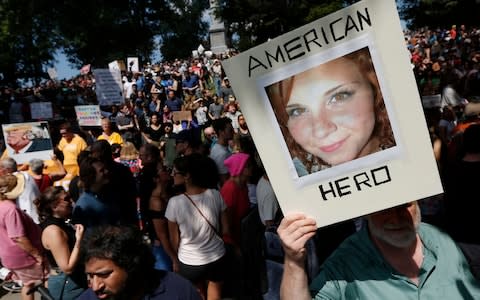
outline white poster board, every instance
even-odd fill
[[[53,80],[57,78],[57,72],[55,68],[49,68],[48,67],[47,72],[50,78],[51,79]]]
[[[222,63],[231,82],[268,175],[284,213],[297,211],[307,213],[316,219],[318,226],[324,226],[440,193],[442,189],[414,77],[411,68],[394,0],[368,1],[359,2],[238,55]]]
[[[109,69],[112,70],[124,71],[126,70],[125,63],[124,61],[120,60],[114,60],[108,64]]]
[[[101,126],[101,120],[102,116],[98,105],[81,105],[79,106],[75,106],[75,110],[78,122],[80,126]]]
[[[49,160],[53,154],[53,147],[47,122],[31,122],[27,123],[2,124],[3,134],[5,138],[6,149],[9,157],[11,157],[16,160],[16,162],[21,164],[28,163],[31,159],[36,158],[44,160]]]
[[[138,72],[140,71],[139,64],[139,62],[138,57],[128,57],[127,60],[127,70],[133,72],[133,73]]]
[[[424,108],[432,108],[441,107],[441,94],[437,94],[435,95],[423,96],[421,97],[422,101],[422,104]]]
[[[94,69],[93,73],[95,77],[96,91],[97,98],[99,105],[104,106],[112,105],[116,104],[117,105],[123,103],[124,100],[122,95],[123,87],[120,71],[115,69]]]
[[[31,118],[35,120],[42,120],[51,119],[53,118],[53,114],[52,103],[50,102],[32,102],[30,104]]]

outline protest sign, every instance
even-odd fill
[[[53,117],[52,103],[50,102],[32,102],[30,104],[31,118],[34,120],[41,120],[52,119]]]
[[[123,95],[122,97],[123,87],[120,71],[115,69],[94,69],[96,89],[97,100],[101,106],[116,105],[120,104],[124,102]]]
[[[422,106],[425,108],[430,108],[441,107],[441,94],[437,94],[435,95],[423,96],[421,97],[422,101]]]
[[[31,159],[36,158],[46,160],[50,159],[53,154],[53,148],[47,122],[31,122],[27,123],[2,124],[3,134],[5,138],[6,148],[9,157],[15,159],[17,163],[28,163]]]
[[[55,68],[49,68],[48,67],[47,72],[50,78],[51,79],[53,80],[57,78],[57,72]]]
[[[80,70],[80,74],[83,75],[87,75],[91,70],[91,66],[92,65],[88,64],[83,66],[82,67]]]
[[[442,189],[414,77],[411,68],[394,0],[374,1],[361,1],[238,55],[222,63],[231,82],[268,175],[284,213],[299,211],[314,217],[318,226],[323,226],[440,193]]]
[[[139,62],[138,57],[128,57],[127,60],[128,71],[133,72],[139,72],[140,68],[139,67]]]
[[[121,60],[117,60],[110,62],[108,65],[110,70],[113,70],[126,71],[126,69],[125,62]]]
[[[101,126],[101,120],[102,116],[98,105],[81,105],[79,106],[75,106],[75,110],[78,122],[80,126]]]
[[[191,121],[192,119],[192,115],[191,111],[175,111],[173,112],[172,113],[172,119],[174,122],[179,121]]]

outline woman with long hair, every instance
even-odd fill
[[[299,176],[303,176],[329,167],[344,163],[393,146],[395,142],[380,87],[368,49],[364,48],[332,60],[276,83],[266,88],[278,122],[287,144]]]
[[[168,226],[171,243],[178,257],[178,272],[196,285],[204,300],[221,299],[222,282],[225,276],[226,267],[225,246],[222,238],[223,234],[229,234],[228,219],[226,211],[226,206],[218,190],[211,189],[212,183],[216,181],[216,165],[210,158],[197,154],[193,154],[175,159],[172,173],[175,185],[184,185],[185,192],[173,197],[169,200],[165,215],[168,220]]]
[[[158,162],[157,167],[157,173],[155,179],[155,186],[151,194],[149,201],[149,208],[148,213],[153,231],[152,249],[156,260],[155,265],[156,269],[172,271],[178,271],[178,259],[170,243],[168,227],[168,221],[165,216],[165,212],[167,207],[170,192],[168,188],[171,183],[171,178],[167,168],[164,167],[162,162]]]
[[[146,127],[142,134],[147,143],[153,143],[157,145],[159,144],[160,138],[163,134],[162,125],[160,121],[160,117],[158,113],[154,112],[151,116],[150,119],[150,123],[148,127]]]
[[[42,244],[46,251],[48,261],[50,265],[50,275],[48,279],[48,288],[51,295],[56,299],[75,299],[84,291],[87,286],[83,269],[79,264],[80,260],[80,245],[84,232],[84,228],[82,224],[71,225],[66,222],[71,217],[73,201],[67,192],[60,186],[54,187],[48,187],[35,202],[40,216],[42,232]]]

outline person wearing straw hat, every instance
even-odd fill
[[[0,177],[0,245],[0,257],[3,266],[9,269],[13,272],[13,279],[23,281],[23,287],[21,291],[21,296],[23,300],[34,300],[33,295],[27,295],[27,291],[37,282],[44,280],[48,271],[44,263],[44,252],[41,242],[41,229],[26,213],[16,206],[15,200],[23,193],[25,186],[25,179],[23,175],[18,173],[4,175]]]

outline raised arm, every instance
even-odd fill
[[[284,217],[277,231],[281,240],[285,253],[284,270],[280,290],[281,299],[287,300],[289,299],[304,300],[311,299],[308,288],[308,280],[305,268],[306,250],[305,245],[308,240],[315,235],[317,228],[315,220],[308,218],[302,214],[289,214]]]
[[[67,274],[71,274],[74,270],[76,266],[80,259],[80,244],[83,237],[84,231],[83,225],[77,224],[75,226],[76,231],[75,235],[76,237],[76,241],[72,250],[70,251],[68,244],[68,239],[66,233],[57,226],[53,225],[46,227],[42,234],[42,243],[45,248],[50,250],[58,266],[61,270]]]

